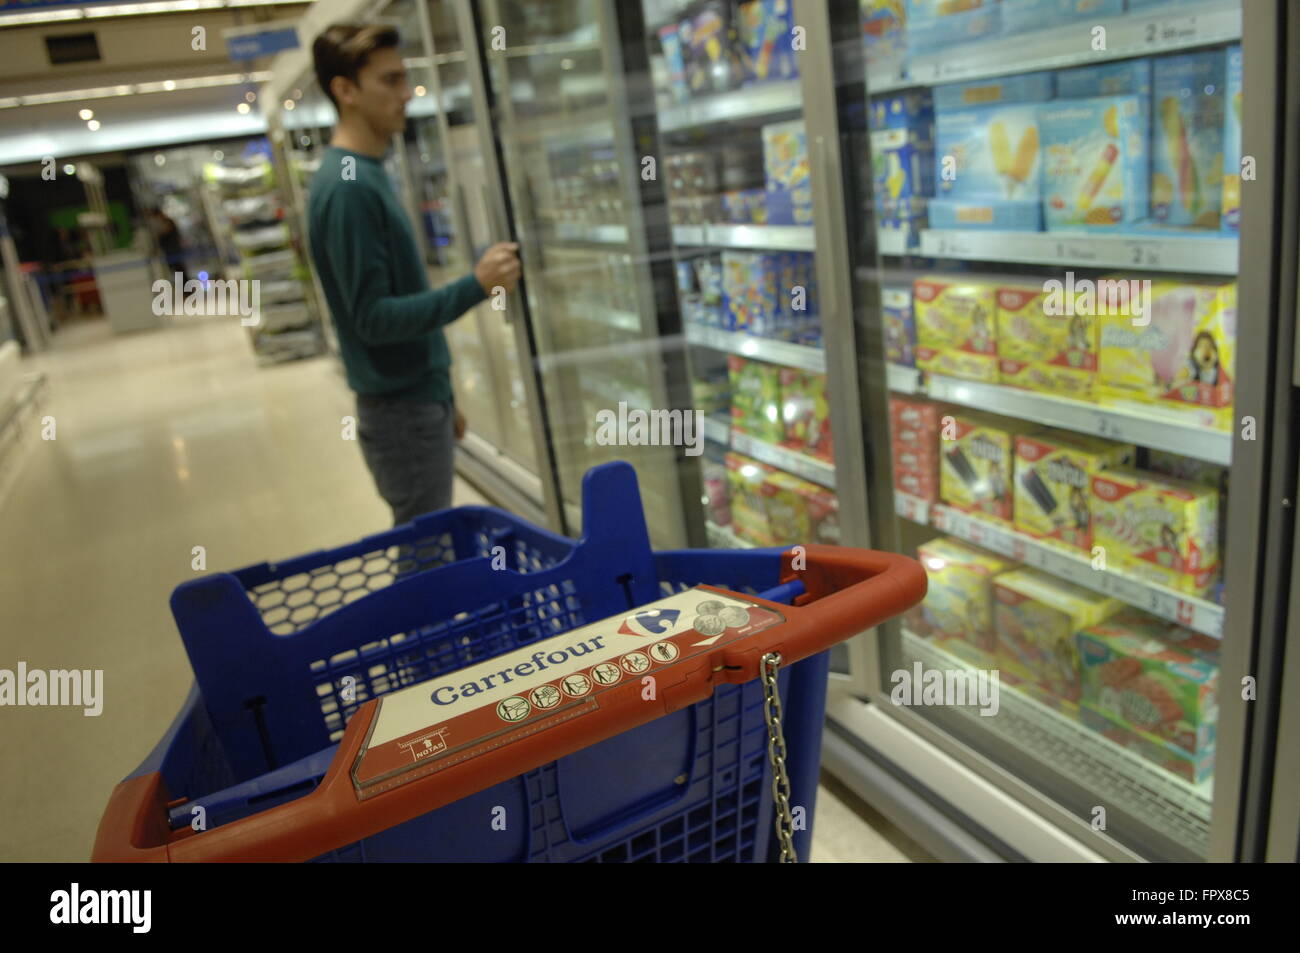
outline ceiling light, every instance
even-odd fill
[[[245,100],[249,103],[253,103],[256,99],[256,93],[252,91],[245,92]]]
[[[242,102],[237,105],[237,111],[241,114],[245,114],[249,113],[250,109],[249,103]]]
[[[84,108],[79,111],[79,116],[83,121],[87,121],[93,118],[94,116],[93,110],[88,108]]]
[[[421,97],[426,95],[426,88],[422,85],[417,85],[414,89],[414,94]]]
[[[156,153],[153,158],[156,165],[160,167],[164,165],[166,160],[165,156],[161,153]]]
[[[164,89],[170,91],[175,89],[176,85],[175,81],[169,79],[169,80],[164,81],[163,85]]]
[[[286,110],[290,110],[294,109],[295,105],[294,100],[288,99],[284,101],[284,107]]]
[[[65,164],[63,167],[64,174],[70,176],[75,174],[76,168],[75,164]]]
[[[97,131],[100,127],[100,121],[93,119],[87,123],[88,127],[91,131]]]

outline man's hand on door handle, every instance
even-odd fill
[[[492,296],[494,288],[501,287],[508,293],[512,293],[516,288],[521,272],[521,265],[517,253],[519,244],[511,242],[501,242],[490,246],[477,263],[474,272],[476,279],[487,295]]]

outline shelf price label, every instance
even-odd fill
[[[895,491],[895,508],[897,516],[922,524],[928,524],[929,508],[929,502],[900,491]]]
[[[1195,40],[1198,34],[1197,16],[1193,15],[1148,22],[1143,31],[1143,39],[1147,46],[1155,48],[1173,44],[1184,45]]]
[[[1157,248],[1154,244],[1146,242],[1129,241],[1124,244],[1125,260],[1126,264],[1138,267],[1157,267],[1161,264]]]
[[[1124,440],[1124,429],[1114,417],[1103,412],[1095,411],[1093,422],[1093,430],[1096,435],[1112,439]]]

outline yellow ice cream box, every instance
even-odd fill
[[[1236,283],[1206,284],[1152,281],[1148,301],[1142,302],[1141,313],[1107,313],[1099,316],[1098,399],[1105,404],[1143,403],[1200,412],[1206,422],[1220,429],[1231,429],[1235,384],[1235,357],[1237,300]]]
[[[1013,517],[1014,436],[1026,428],[1015,423],[972,413],[943,417],[940,422],[940,496],[943,501],[963,511],[980,514],[1009,524]]]
[[[1017,564],[951,538],[941,537],[922,544],[917,550],[918,558],[926,570],[928,581],[927,595],[920,608],[921,625],[927,634],[961,640],[983,652],[992,652],[994,647],[992,608],[992,582],[994,577],[1013,568]]]
[[[1122,466],[1091,476],[1094,543],[1104,548],[1108,568],[1118,568],[1131,574],[1197,596],[1205,595],[1217,579],[1218,493],[1216,489]]]
[[[1041,687],[1052,695],[1076,703],[1081,697],[1081,670],[1076,635],[1079,629],[1101,622],[1124,606],[1122,602],[1032,569],[1021,569],[997,576],[994,580],[994,616],[997,664],[1010,675]]]
[[[1093,544],[1090,478],[1107,468],[1132,463],[1135,453],[1133,446],[1052,430],[1043,430],[1016,437],[1015,446],[1014,522],[1016,529],[1036,538],[1051,540],[1089,552]]]
[[[1077,296],[1058,281],[1009,283],[998,286],[996,295],[999,378],[1003,384],[1084,400],[1092,399],[1097,367],[1097,336],[1096,317],[1091,308],[1075,307]]]
[[[996,383],[998,379],[998,364],[995,316],[996,281],[963,277],[929,276],[915,280],[913,291],[913,307],[917,338],[916,364],[919,369],[943,375]]]

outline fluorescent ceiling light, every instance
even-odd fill
[[[133,94],[159,92],[267,82],[272,76],[272,72],[267,70],[250,73],[232,73],[126,85],[125,84],[84,89],[31,94],[20,97],[0,98],[0,109],[25,105],[42,105],[121,96]]]
[[[300,5],[312,2],[312,0],[155,0],[155,2],[146,2],[45,11],[32,11],[20,13],[0,13],[0,28],[19,25],[135,15],[180,12],[227,7],[249,7],[265,5]]]

